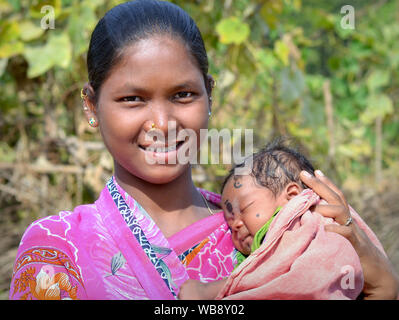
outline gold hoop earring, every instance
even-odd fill
[[[152,122],[151,127],[149,131],[156,130],[156,126],[154,122],[153,124]]]
[[[87,94],[85,93],[83,88],[82,87],[80,94],[81,99],[84,100],[87,98]]]
[[[82,88],[80,92],[80,96],[83,101],[83,109],[84,111],[88,111],[89,109],[86,104],[87,93],[86,95],[83,88]]]

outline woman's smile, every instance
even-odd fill
[[[178,153],[182,145],[186,142],[182,141],[178,141],[169,145],[155,143],[146,147],[141,145],[139,145],[140,150],[145,153],[146,159],[153,160],[160,164],[166,164],[164,163],[170,164],[174,164],[178,163]]]
[[[153,183],[168,183],[190,168],[188,162],[180,160],[186,158],[187,149],[191,154],[196,154],[200,145],[200,130],[208,128],[209,99],[203,75],[196,65],[187,49],[181,41],[167,36],[157,36],[142,40],[126,48],[120,62],[115,67],[100,92],[98,115],[100,130],[105,144],[115,160],[115,168],[116,174],[128,174]],[[186,131],[191,132],[189,140],[186,135],[180,135]]]

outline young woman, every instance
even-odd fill
[[[207,129],[212,104],[211,96],[214,79],[208,74],[208,62],[203,40],[195,23],[181,8],[167,2],[145,0],[124,3],[110,10],[98,23],[91,37],[87,60],[89,81],[82,90],[85,114],[90,125],[99,128],[106,147],[114,159],[114,173],[95,203],[79,206],[72,211],[64,211],[32,223],[22,238],[14,267],[10,293],[10,299],[176,299],[180,285],[188,279],[195,279],[207,282],[224,278],[232,272],[235,259],[231,236],[219,205],[220,195],[196,188],[192,181],[190,164],[172,161],[180,150],[199,148],[200,129]],[[379,298],[396,298],[398,291],[398,280],[386,257],[380,252],[350,218],[348,207],[342,193],[324,177],[314,178],[303,175],[303,181],[330,204],[318,208],[318,212],[334,218],[342,225],[329,229],[347,237],[358,252],[365,274],[364,295]],[[173,138],[171,132],[179,133],[187,130],[196,134],[197,141]],[[148,136],[153,130],[166,136],[167,141],[149,141]]]

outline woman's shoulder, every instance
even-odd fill
[[[67,246],[70,239],[76,231],[81,228],[82,223],[86,223],[87,218],[96,211],[95,204],[88,204],[86,205],[81,205],[70,211],[61,211],[57,214],[43,217],[31,223],[27,228],[22,236],[20,243],[20,251],[27,247],[48,245],[55,246]]]
[[[50,215],[39,219],[31,223],[24,233],[21,239],[13,268],[13,272],[10,290],[10,299],[44,299],[51,298],[54,294],[56,299],[65,298],[75,299],[80,297],[84,297],[83,280],[80,269],[77,264],[78,240],[79,229],[82,229],[81,225],[85,220],[85,214],[95,209],[90,204],[77,207],[71,211],[62,211],[55,215]]]

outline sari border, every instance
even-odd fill
[[[145,291],[150,300],[176,299],[153,265],[127,224],[117,207],[107,187],[105,187],[102,192],[100,199],[96,203],[100,210],[99,211],[103,213],[103,218],[105,225],[125,258],[129,267]],[[147,268],[149,263],[152,268]]]
[[[167,276],[167,272],[165,272],[165,268],[164,263],[161,258],[158,258],[151,244],[148,240],[137,219],[114,183],[112,176],[108,181],[107,186],[108,190],[118,210],[126,223],[133,234],[138,243],[148,258],[159,275],[165,283],[174,297],[176,298],[177,296]]]

